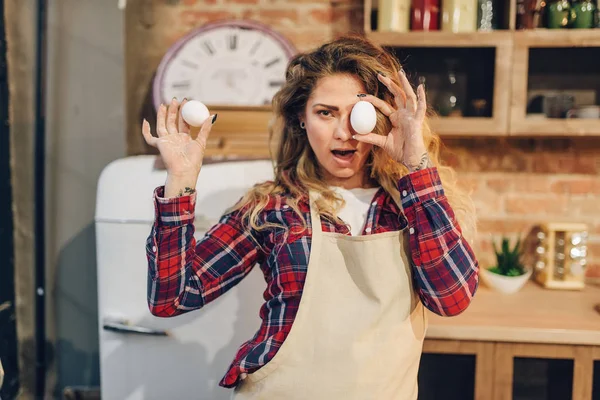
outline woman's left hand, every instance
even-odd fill
[[[416,96],[404,72],[400,71],[398,75],[402,88],[388,77],[378,74],[378,78],[389,90],[394,96],[394,107],[381,99],[372,95],[365,95],[360,98],[371,103],[390,119],[392,128],[387,136],[371,133],[364,135],[357,134],[352,137],[358,141],[374,144],[382,148],[395,160],[402,163],[411,171],[423,168],[428,162],[427,150],[424,142],[422,129],[427,107],[425,92],[423,85],[419,85]]]

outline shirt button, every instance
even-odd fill
[[[370,233],[372,229],[369,227],[370,228],[366,228],[365,231],[366,233]]]
[[[404,197],[408,196],[407,195],[407,191],[405,190],[403,190],[402,195]]]
[[[283,205],[283,209],[288,209],[290,206],[286,204],[287,205]]]
[[[411,227],[409,230],[410,235],[411,234],[414,234],[415,231],[414,228]]]
[[[153,252],[156,252],[157,251],[157,247],[155,246],[153,246],[152,249]]]

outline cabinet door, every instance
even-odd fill
[[[497,343],[495,351],[494,372],[494,400],[552,400],[556,399],[565,400],[587,400],[598,399],[598,377],[593,377],[595,367],[598,371],[597,361],[600,357],[599,347],[589,346],[522,343]]]
[[[600,134],[600,126],[597,115],[598,97],[600,90],[600,35],[590,30],[589,33],[578,29],[570,30],[570,36],[564,34],[558,29],[550,29],[540,35],[541,30],[516,32],[514,38],[513,66],[510,119],[510,136],[596,136]],[[576,111],[580,107],[586,107],[587,110]]]
[[[574,362],[570,359],[550,359],[536,358],[514,357],[514,364],[512,398],[514,400],[568,400],[572,399],[573,375]]]
[[[493,398],[494,349],[495,344],[491,342],[481,342],[450,340],[427,339],[424,344],[419,373],[419,400],[439,399],[450,400],[488,400]]]
[[[476,355],[458,354],[422,354],[418,380],[419,386],[419,400],[435,400],[439,399],[452,400],[475,400],[475,379]]]

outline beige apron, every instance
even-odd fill
[[[315,205],[315,195],[311,193],[312,243],[307,275],[299,308],[290,333],[272,360],[255,372],[246,376],[234,391],[232,398],[236,400],[308,400],[362,400],[417,399],[417,376],[423,341],[427,325],[425,310],[413,289],[407,239],[402,231],[359,236],[322,232],[319,214]]]

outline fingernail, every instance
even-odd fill
[[[187,97],[185,97],[184,96],[183,101],[187,101]]]
[[[365,97],[368,95],[364,94],[360,93],[362,94],[358,94],[357,97]]]
[[[356,140],[356,135],[354,135],[353,134],[352,139]]]
[[[217,118],[218,114],[215,114],[212,119],[212,124],[214,124]]]

